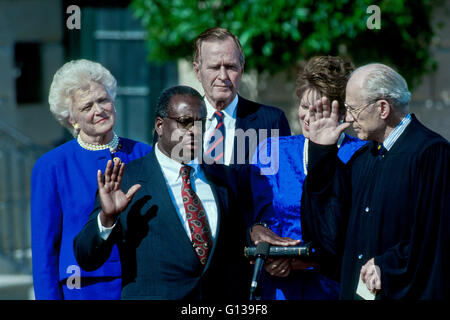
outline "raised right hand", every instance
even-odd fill
[[[98,170],[97,175],[97,181],[101,206],[102,210],[100,213],[100,219],[103,226],[110,227],[114,224],[117,217],[122,211],[124,211],[131,201],[134,195],[141,187],[139,184],[133,185],[126,194],[121,190],[120,186],[124,171],[125,163],[116,160],[113,167],[111,159],[109,160],[106,167],[104,181],[102,181],[102,175],[101,170]]]
[[[309,139],[316,144],[325,145],[329,145],[336,144],[342,132],[348,128],[351,124],[345,122],[341,124],[339,122],[339,104],[337,101],[333,101],[330,109],[330,102],[327,97],[322,97],[320,100],[316,101],[315,105],[309,107]]]

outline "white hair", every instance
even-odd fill
[[[407,83],[403,77],[397,72],[388,66],[377,63],[373,63],[358,68],[352,73],[354,74],[359,71],[366,70],[362,87],[367,101],[373,102],[379,99],[384,99],[393,104],[395,109],[403,113],[409,113],[409,104],[411,97],[411,93],[409,92]]]
[[[101,64],[83,59],[70,61],[64,64],[54,75],[50,88],[48,100],[50,106],[50,110],[57,120],[75,136],[78,134],[69,121],[72,111],[73,95],[75,91],[82,88],[91,81],[93,81],[103,85],[111,99],[114,101],[116,94],[117,82],[113,75],[105,68]]]

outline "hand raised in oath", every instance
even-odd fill
[[[104,181],[102,181],[102,175],[101,170],[98,170],[97,175],[97,181],[101,206],[102,210],[100,213],[100,218],[101,222],[104,227],[111,227],[114,223],[120,213],[125,210],[131,201],[134,195],[142,186],[138,184],[133,185],[127,192],[126,194],[122,191],[120,187],[124,171],[125,164],[119,160],[115,161],[113,166],[113,162],[109,160],[106,167],[104,177]]]
[[[339,104],[337,101],[333,101],[330,108],[330,101],[325,97],[320,98],[314,105],[309,107],[309,139],[314,143],[322,145],[329,145],[336,144],[342,132],[350,126],[350,123],[339,123]]]

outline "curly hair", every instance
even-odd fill
[[[116,94],[117,82],[113,75],[105,68],[101,64],[83,59],[70,61],[64,64],[54,75],[50,88],[48,100],[51,112],[61,125],[66,127],[75,137],[78,133],[68,121],[72,114],[73,93],[77,90],[82,88],[91,81],[97,82],[103,85],[111,99],[114,101]]]
[[[308,61],[303,69],[298,74],[296,85],[296,95],[301,99],[304,93],[309,90],[315,90],[322,96],[326,96],[331,101],[338,100],[341,112],[344,108],[345,94],[346,85],[351,73],[354,69],[354,65],[350,62],[346,62],[341,58],[337,56],[315,56]]]

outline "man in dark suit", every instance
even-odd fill
[[[241,45],[238,38],[226,29],[220,28],[211,28],[206,30],[196,38],[193,65],[196,75],[204,90],[207,109],[206,129],[212,132],[223,121],[222,129],[224,133],[224,145],[221,151],[214,156],[217,162],[227,164],[236,164],[240,165],[251,161],[254,150],[261,139],[272,136],[271,129],[278,130],[274,135],[286,136],[291,134],[289,124],[283,111],[277,108],[250,101],[238,95],[241,79],[244,71],[245,59]],[[211,149],[218,139],[212,142],[207,131],[204,143],[206,154],[214,153]]]
[[[211,157],[215,162],[233,167],[238,173],[237,189],[240,219],[236,234],[241,240],[242,250],[246,241],[246,229],[250,227],[254,220],[252,194],[250,180],[250,163],[252,162],[253,154],[260,142],[271,136],[286,136],[291,134],[287,119],[282,109],[247,100],[238,94],[241,80],[244,71],[245,61],[243,50],[238,38],[229,31],[222,28],[211,28],[206,30],[196,38],[193,65],[196,75],[204,90],[207,111],[206,130],[203,143],[205,155]],[[249,281],[251,270],[250,266],[243,256],[240,261],[235,263],[235,277],[229,281],[236,284],[235,293],[240,300],[249,299]]]
[[[245,65],[245,57],[239,39],[225,28],[212,28],[204,31],[196,39],[193,65],[196,75],[204,90],[207,110],[206,131],[203,145],[206,156],[211,156],[216,162],[234,167],[238,174],[237,192],[238,196],[241,229],[239,228],[242,246],[244,246],[247,228],[251,227],[253,220],[252,194],[250,180],[250,164],[258,144],[270,136],[286,136],[291,134],[289,125],[284,112],[280,109],[248,100],[239,95],[238,92]],[[248,296],[248,285],[251,269],[247,262],[243,259],[235,265],[236,273],[235,283],[241,285],[234,290],[240,293],[239,298],[245,300]]]
[[[160,96],[155,124],[158,142],[150,154],[128,164],[125,171],[123,163],[108,163],[103,181],[100,170],[97,177],[99,188],[95,207],[87,223],[74,240],[75,255],[81,267],[87,271],[95,269],[102,265],[109,255],[113,244],[118,244],[122,267],[122,299],[183,299],[194,300],[209,299],[214,300],[226,298],[228,293],[226,279],[228,252],[235,251],[225,232],[230,216],[233,193],[222,182],[225,175],[221,175],[221,181],[208,174],[224,168],[207,168],[198,162],[197,156],[201,154],[202,124],[207,114],[201,95],[194,89],[183,85],[166,89]]]

